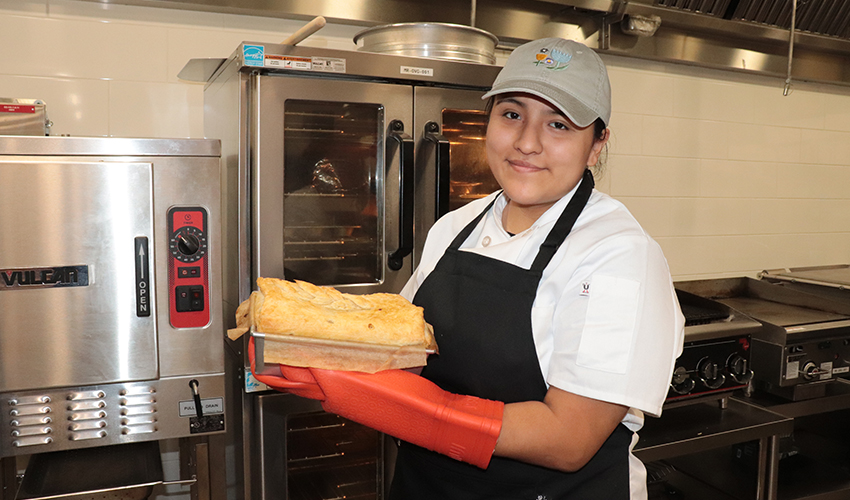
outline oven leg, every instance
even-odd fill
[[[205,440],[193,438],[185,438],[180,440],[180,465],[182,478],[195,478],[196,482],[191,487],[190,498],[193,500],[210,500],[209,476],[208,445]]]
[[[180,457],[180,478],[195,478],[196,482],[191,487],[190,496],[191,500],[227,500],[226,458],[225,460],[226,441],[223,435],[187,438],[179,439]]]
[[[0,458],[0,500],[14,500],[16,496],[18,486],[17,477],[17,464],[16,457],[10,457],[8,458]]]
[[[779,453],[779,444],[780,438],[777,434],[759,439],[759,462],[758,471],[757,490],[756,494],[757,500],[777,500]]]

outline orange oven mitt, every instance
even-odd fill
[[[501,428],[504,403],[447,392],[425,378],[403,370],[388,370],[370,374],[361,372],[328,370],[280,365],[280,376],[257,374],[254,365],[254,338],[249,341],[249,360],[256,379],[274,389],[321,401],[324,411],[336,414],[408,442],[484,469],[489,465]]]

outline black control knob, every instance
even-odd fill
[[[725,375],[722,374],[717,364],[708,358],[703,358],[697,365],[697,372],[702,383],[707,387],[711,389],[716,389],[722,386],[725,382]]]
[[[752,379],[753,373],[749,368],[747,359],[738,354],[731,355],[727,361],[727,369],[734,380],[740,383],[747,383]]]
[[[171,235],[169,243],[169,248],[173,257],[179,261],[185,263],[189,263],[198,261],[206,255],[207,249],[207,243],[206,236],[203,231],[195,227],[190,226],[186,226],[177,230]]]
[[[678,366],[674,371],[671,381],[671,389],[678,394],[682,394],[682,395],[690,393],[695,387],[695,382],[684,367]]]
[[[181,233],[177,235],[177,246],[179,251],[185,255],[190,256],[198,252],[200,248],[200,242],[197,236],[190,234],[185,234]]]

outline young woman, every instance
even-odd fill
[[[502,190],[446,215],[429,232],[420,264],[401,294],[424,309],[426,321],[433,326],[441,354],[431,357],[420,375],[399,371],[380,372],[375,375],[282,367],[290,392],[322,400],[324,408],[402,439],[390,499],[645,499],[645,468],[631,453],[645,414],[660,415],[676,357],[681,353],[684,324],[662,251],[621,204],[594,189],[590,167],[596,165],[609,137],[610,89],[606,68],[598,55],[580,43],[549,37],[516,48],[485,98],[492,99],[486,141],[487,160]]]

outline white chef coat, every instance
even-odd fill
[[[643,411],[659,417],[667,393],[675,361],[682,351],[684,332],[684,318],[679,308],[667,263],[658,244],[645,232],[622,204],[595,189],[571,232],[543,272],[532,309],[532,331],[542,374],[547,384],[578,395],[630,407],[622,422],[634,433],[643,426]],[[542,243],[575,192],[575,188],[540,217],[529,229],[511,237],[502,226],[502,213],[507,202],[506,196],[498,192],[470,203],[442,217],[429,232],[418,267],[400,294],[412,301],[419,287],[434,268],[456,235],[496,197],[496,203],[460,248],[529,269]],[[645,468],[632,454],[630,461],[632,498],[645,498]]]

